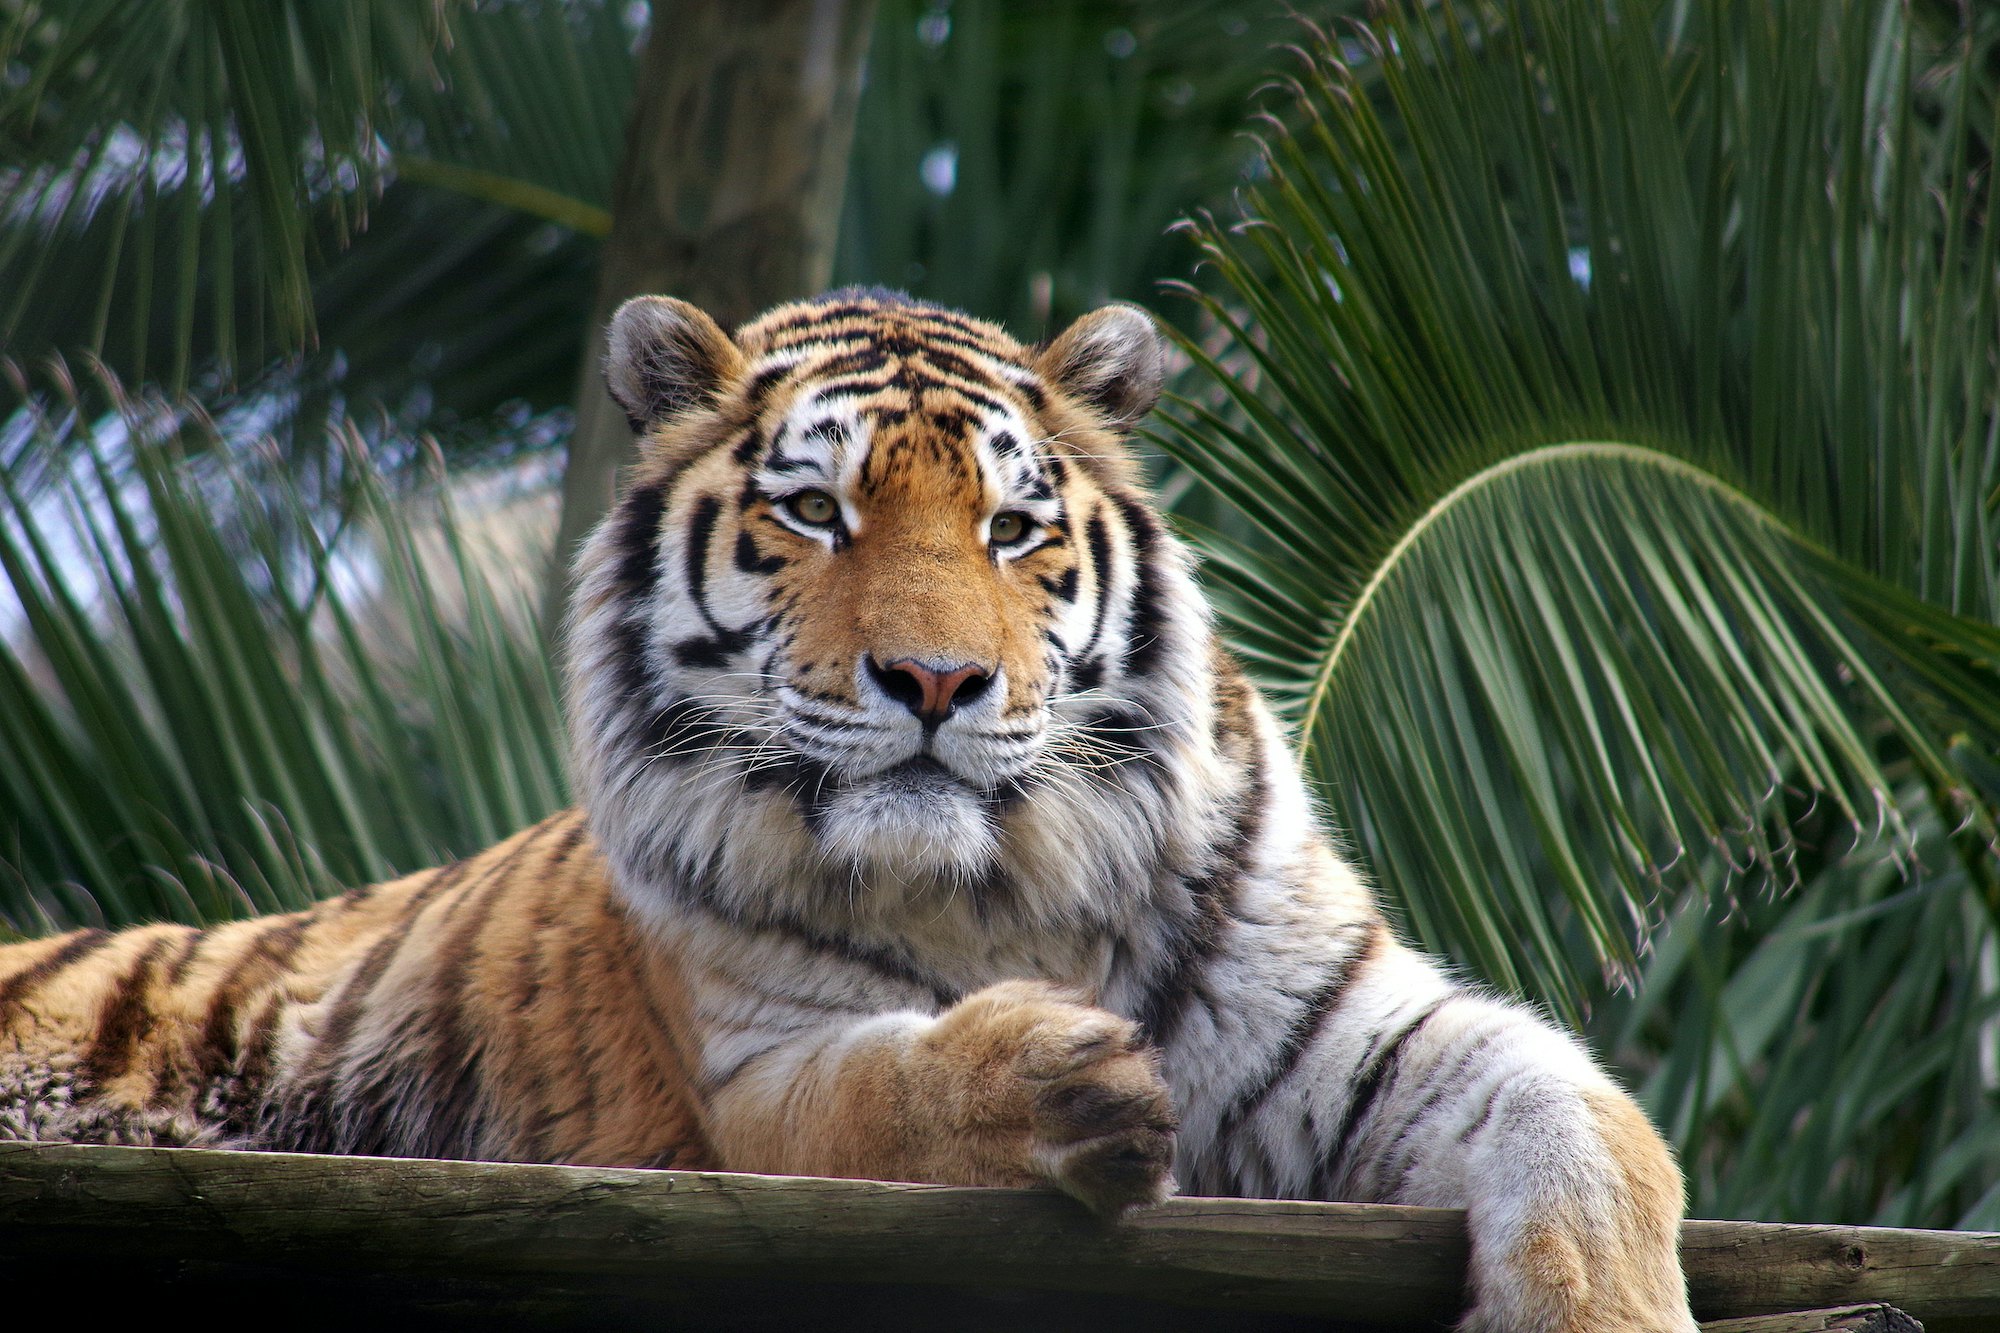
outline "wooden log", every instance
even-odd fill
[[[684,1276],[784,1276],[786,1280],[1099,1292],[1281,1312],[1342,1312],[1360,1321],[1450,1317],[1457,1309],[1466,1250],[1461,1218],[1451,1211],[1226,1200],[1177,1200],[1109,1226],[1051,1193],[739,1175],[155,1149],[0,1145],[0,1252],[57,1256],[79,1248],[151,1259],[189,1257],[282,1267],[304,1265],[406,1275],[620,1277],[642,1283]]]
[[[1906,1313],[1887,1305],[1878,1303],[1819,1310],[1712,1321],[1702,1324],[1702,1333],[1924,1333],[1923,1326]]]
[[[1682,1227],[1682,1258],[1697,1316],[1709,1319],[1877,1302],[1897,1307],[1929,1325],[1936,1321],[1982,1321],[1986,1328],[2000,1328],[2000,1235],[1985,1233],[1691,1220]]]
[[[613,1289],[632,1296],[704,1279],[1040,1293],[1084,1293],[1185,1306],[1316,1316],[1392,1328],[1450,1319],[1460,1307],[1466,1248],[1462,1215],[1452,1210],[1222,1199],[1178,1199],[1107,1225],[1052,1193],[739,1175],[166,1149],[0,1144],[0,1253],[18,1274],[81,1252],[106,1271],[126,1261],[235,1265],[275,1272],[406,1280],[531,1282],[551,1292]],[[1683,1250],[1698,1317],[1710,1320],[1879,1302],[1931,1319],[2000,1328],[2000,1235],[1690,1221]]]

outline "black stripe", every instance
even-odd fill
[[[112,937],[111,933],[98,928],[89,928],[74,934],[67,943],[44,959],[13,975],[0,985],[0,1013],[27,996],[32,991],[75,963],[107,944]]]
[[[831,419],[824,419],[815,423],[803,432],[801,438],[805,440],[818,440],[830,449],[837,449],[849,443],[847,433],[842,423]]]
[[[1479,1114],[1470,1125],[1460,1132],[1457,1140],[1460,1145],[1467,1143],[1483,1129],[1489,1121],[1498,1099],[1506,1084],[1506,1080],[1496,1080],[1487,1093]]]
[[[219,1112],[219,1126],[228,1144],[267,1146],[265,1133],[252,1133],[266,1104],[267,1082],[280,1029],[280,1023],[286,1008],[281,995],[273,991],[248,1026],[229,1076],[210,1084]]]
[[[876,366],[815,381],[813,386],[816,399],[823,401],[835,398],[846,400],[859,399],[878,394],[894,382],[894,376],[881,373],[887,362]],[[882,415],[882,408],[870,406],[866,410],[871,419],[879,419]]]
[[[824,390],[829,388],[827,381],[853,376],[875,375],[888,366],[889,359],[880,347],[870,344],[863,344],[845,350],[813,368],[813,379],[817,388]]]
[[[745,390],[747,405],[754,411],[760,410],[769,392],[797,368],[794,364],[777,364],[765,368],[754,375]]]
[[[413,1148],[394,1131],[399,1124],[445,1123],[439,1112],[455,1110],[451,1087],[442,1092],[411,1079],[411,1070],[402,1066],[356,1069],[351,1044],[375,991],[405,946],[419,937],[412,927],[422,912],[475,869],[480,872],[468,889],[477,889],[499,880],[529,850],[541,844],[558,814],[502,857],[489,854],[443,867],[403,905],[397,921],[387,928],[337,995],[326,1024],[309,1057],[308,1071],[299,1079],[272,1123],[273,1146],[292,1151],[442,1156],[445,1134],[434,1131]],[[429,1036],[429,1046],[445,1041],[457,1048],[447,1056],[468,1067],[477,1053],[451,1034]],[[490,905],[483,901],[454,935],[455,942],[476,931]],[[435,1034],[440,1015],[429,1007],[412,1016],[426,1034]],[[342,1074],[366,1073],[353,1087],[341,1087]],[[461,1117],[450,1120],[447,1127],[456,1134],[465,1124]],[[451,905],[454,911],[468,900],[462,897]],[[419,1093],[426,1104],[412,1104]]]
[[[1107,614],[1112,579],[1111,558],[1108,531],[1100,512],[1093,512],[1085,522],[1085,536],[1094,571],[1096,606],[1091,632],[1076,655],[1079,659],[1089,657],[1099,644]]]
[[[995,415],[1007,415],[1010,409],[1004,402],[969,383],[958,380],[948,383],[949,390],[987,413]],[[972,419],[968,415],[967,422]]]
[[[546,828],[504,858],[453,906],[471,904],[434,955],[430,995],[418,1021],[424,1033],[420,1054],[413,1052],[408,1092],[385,1095],[378,1110],[380,1143],[354,1150],[392,1150],[401,1154],[436,1158],[473,1156],[480,1123],[477,1117],[481,1044],[471,1035],[465,1014],[482,932],[513,883],[510,873],[517,862],[549,836]],[[411,1116],[409,1091],[423,1100],[422,1114]]]
[[[721,500],[713,495],[701,497],[694,507],[688,523],[687,534],[685,581],[689,594],[706,622],[713,627],[719,628],[709,614],[704,601],[707,553],[721,509]]]
[[[1235,1102],[1223,1116],[1217,1137],[1224,1140],[1233,1134],[1293,1072],[1328,1020],[1340,1007],[1350,989],[1380,951],[1387,930],[1379,921],[1371,919],[1362,924],[1367,933],[1352,955],[1341,964],[1340,971],[1308,999],[1307,1004],[1285,1035],[1262,1079]]]
[[[1394,1079],[1405,1043],[1455,996],[1448,995],[1431,1005],[1387,1041],[1378,1043],[1363,1060],[1346,1110],[1324,1158],[1322,1169],[1326,1174],[1329,1184],[1352,1146],[1352,1141],[1382,1090]]]
[[[677,641],[672,650],[677,664],[684,667],[717,670],[726,667],[732,657],[748,648],[752,641],[747,633],[735,631],[724,631],[716,635]]]
[[[1187,885],[1190,911],[1175,940],[1166,963],[1150,985],[1135,1017],[1155,1045],[1170,1044],[1198,987],[1201,976],[1221,946],[1230,917],[1230,906],[1242,878],[1250,871],[1249,859],[1262,831],[1268,781],[1260,763],[1254,763],[1230,817],[1233,828],[1206,871]]]
[[[910,352],[920,357],[933,369],[947,376],[977,384],[990,378],[989,374],[966,358],[948,350],[938,343],[921,343],[908,348]],[[946,385],[964,392],[971,386],[959,384]],[[971,392],[965,392],[968,398],[972,397]],[[999,404],[992,404],[997,409]]]
[[[899,356],[927,356],[935,350],[948,348],[998,360],[1005,360],[988,339],[966,336],[969,331],[962,326],[955,328],[944,321],[923,321],[900,318],[892,321],[878,321],[874,328],[858,332],[859,336],[872,338],[892,353]],[[943,354],[958,359],[952,351]]]
[[[1165,647],[1166,616],[1158,572],[1153,568],[1160,543],[1160,533],[1157,521],[1143,506],[1132,500],[1120,498],[1115,501],[1133,535],[1136,581],[1132,596],[1123,669],[1127,675],[1148,676],[1159,666]]]
[[[582,844],[588,833],[588,823],[581,811],[575,811],[574,821],[564,833],[555,848],[551,850],[548,864],[552,867],[562,867]]]
[[[988,336],[965,325],[954,326],[943,321],[933,321],[916,327],[920,350],[927,350],[929,345],[940,345],[966,352],[1021,369],[1020,363],[1014,360]]]
[[[533,1007],[541,995],[544,942],[549,936],[555,924],[551,914],[551,896],[558,888],[549,881],[545,880],[536,885],[540,895],[528,910],[531,928],[527,933],[527,947],[515,960],[516,989],[512,1009],[516,1015],[524,1014]]]
[[[698,902],[703,910],[734,927],[780,935],[810,949],[831,955],[845,962],[866,968],[928,994],[940,1008],[948,1007],[960,998],[960,992],[926,973],[898,950],[871,945],[844,935],[825,932],[786,913],[763,910],[749,916],[711,894],[703,894]]]
[[[921,442],[929,446],[929,452],[942,463],[958,463],[961,459],[960,452],[951,445],[962,440],[976,422],[971,413],[957,407],[942,407],[920,408],[912,407],[904,416],[919,416],[931,428]]]
[[[208,931],[189,928],[186,932],[182,949],[168,968],[164,984],[171,989],[180,985],[195,962],[203,945],[208,942],[210,935]]]
[[[647,625],[636,617],[628,617],[616,623],[609,632],[615,651],[615,668],[621,701],[629,705],[643,706],[664,691],[651,666],[647,643]]]
[[[824,789],[832,779],[832,772],[826,765],[800,755],[791,754],[771,757],[745,776],[746,786],[753,791],[784,790],[798,803],[817,806],[824,800]]]
[[[1003,414],[1008,406],[983,388],[994,381],[964,358],[924,345],[889,341],[854,346],[814,368],[813,379],[818,393],[899,388],[910,394],[913,405],[924,388],[951,392],[989,413]],[[869,410],[876,418],[900,420],[915,414],[933,420],[940,411],[920,411],[914,406],[877,405]],[[955,423],[961,429],[973,420],[963,409],[942,409],[951,412]],[[894,368],[885,379],[879,376],[894,358]]]
[[[885,309],[915,306],[916,302],[906,294],[879,285],[843,287],[814,300],[803,303],[795,313],[773,324],[768,331],[775,333],[811,328],[820,324],[881,315]]]
[[[736,733],[732,727],[708,719],[713,710],[683,696],[648,714],[638,726],[634,739],[650,760],[676,762],[704,756],[705,751],[730,744]]]
[[[286,967],[302,943],[313,919],[303,913],[287,918],[277,918],[246,944],[212,991],[200,1036],[200,1058],[203,1077],[215,1077],[235,1063],[240,1055],[236,1045],[236,1021],[241,1004]],[[253,967],[264,969],[249,981]]]
[[[359,1021],[368,997],[403,945],[412,938],[410,927],[425,908],[469,873],[476,861],[468,857],[439,868],[421,888],[414,891],[401,908],[397,921],[388,927],[340,991],[316,1047],[315,1062],[329,1068],[345,1055],[345,1047]]]
[[[1074,742],[1108,770],[1102,775],[1123,784],[1127,778],[1143,778],[1156,785],[1170,775],[1171,767],[1156,742],[1161,727],[1147,714],[1131,707],[1105,707],[1081,722]]]
[[[920,990],[926,991],[940,1008],[948,1007],[960,997],[957,990],[931,977],[909,960],[896,953],[849,939],[823,934],[794,921],[770,922],[774,929],[791,935],[814,948],[832,953],[846,961],[864,966]]]
[[[657,581],[657,542],[665,505],[665,487],[659,484],[635,486],[620,506],[615,525],[614,547],[617,553],[617,584],[621,593],[628,598],[642,598],[650,595]]]
[[[718,669],[725,665],[730,657],[745,650],[752,643],[749,631],[727,628],[717,621],[706,604],[705,595],[709,550],[721,509],[721,500],[711,494],[701,498],[695,505],[688,524],[685,566],[685,582],[689,595],[702,619],[711,630],[711,634],[680,641],[672,647],[676,661],[683,666]]]
[[[819,342],[837,342],[875,338],[907,343],[914,339],[956,347],[1026,370],[1011,354],[998,331],[948,308],[905,298],[897,301],[840,302],[814,306],[761,329],[773,351]]]
[[[96,1029],[81,1058],[80,1076],[87,1087],[98,1088],[128,1072],[141,1044],[153,1026],[152,985],[157,968],[168,942],[164,937],[149,944],[120,979],[98,1012]]]
[[[1393,1172],[1399,1174],[1399,1188],[1416,1164],[1407,1150],[1408,1141],[1419,1126],[1446,1097],[1463,1090],[1462,1081],[1471,1063],[1510,1030],[1503,1024],[1483,1032],[1453,1063],[1449,1070],[1431,1076],[1432,1089],[1396,1130],[1380,1160],[1379,1178],[1385,1178]]]

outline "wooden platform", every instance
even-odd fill
[[[1444,1209],[1183,1198],[1106,1225],[1055,1194],[835,1180],[214,1151],[0,1144],[0,1279],[13,1299],[40,1289],[132,1291],[134,1300],[254,1299],[328,1323],[422,1317],[432,1323],[509,1327],[1089,1329],[1422,1329],[1446,1326],[1460,1308],[1466,1245],[1460,1213]],[[2000,1330],[2000,1234],[1689,1221],[1682,1246],[1697,1316],[1727,1333],[1909,1333],[1911,1315],[1934,1333]]]

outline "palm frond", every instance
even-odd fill
[[[602,234],[632,81],[634,29],[626,8],[596,2],[554,4],[156,5],[106,0],[56,7],[20,0],[0,12],[0,48],[27,76],[0,93],[0,137],[12,166],[0,176],[0,332],[15,359],[90,351],[131,382],[150,376],[174,388],[255,384],[273,358],[291,358],[346,331],[329,299],[371,265],[347,263],[347,251],[372,217],[430,222],[433,251],[411,269],[437,275],[455,254],[449,277],[472,293],[490,278],[465,241],[497,226],[557,229],[534,243],[545,254],[577,234]],[[448,346],[461,331],[436,304],[412,300],[393,312],[416,339]],[[403,203],[439,194],[456,197],[475,225],[454,229],[441,202],[402,219]],[[394,181],[408,182],[391,200],[381,194]]]
[[[1312,772],[1419,934],[1495,979],[1575,1012],[1594,988],[1577,971],[1584,958],[1630,976],[1651,928],[1678,894],[1797,875],[1787,797],[1816,792],[1854,832],[1909,845],[1888,767],[1907,761],[1943,799],[1970,865],[1988,856],[1994,835],[1992,765],[1965,761],[1997,750],[1995,615],[1995,254],[1987,219],[1991,100],[1970,34],[1939,46],[1897,6],[1653,4],[1602,10],[1528,0],[1498,7],[1392,6],[1379,27],[1315,41],[1291,81],[1287,119],[1266,125],[1265,170],[1236,223],[1191,227],[1215,284],[1192,295],[1232,340],[1220,353],[1187,343],[1210,387],[1173,409],[1162,442],[1239,510],[1248,528],[1212,541],[1225,612],[1299,722]]]
[[[0,648],[0,762],[8,797],[0,855],[10,868],[0,912],[22,927],[93,919],[115,924],[162,917],[200,920],[299,905],[332,886],[369,882],[486,845],[561,804],[563,789],[556,686],[528,604],[528,585],[503,590],[471,556],[448,505],[425,524],[409,503],[391,500],[354,433],[335,503],[293,490],[285,469],[215,449],[204,420],[160,402],[126,402],[120,415],[92,420],[73,406],[39,423],[80,466],[66,484],[32,496],[0,477],[0,565],[20,612]]]
[[[155,301],[173,311],[173,337],[165,350],[135,338],[135,355],[163,362],[183,384],[200,350],[232,361],[275,340],[297,344],[310,332],[308,216],[324,209],[344,227],[357,220],[387,163],[377,121],[389,84],[425,67],[440,30],[442,7],[387,3],[144,5],[95,0],[57,6],[18,0],[6,6],[0,51],[27,74],[0,96],[0,133],[12,164],[0,186],[0,269],[13,277],[0,323],[15,350],[40,350],[23,335],[47,307],[42,278],[94,257],[93,275],[128,279],[84,306],[97,314],[88,333],[100,343],[125,309],[144,313]],[[209,347],[195,347],[197,315],[205,322]]]
[[[1836,1217],[1883,1225],[1992,1227],[2000,1165],[1990,1086],[2000,999],[1991,977],[1992,930],[1960,866],[1911,860],[1880,840],[1846,840],[1823,814],[1796,808],[1796,822],[1817,835],[1799,888],[1783,898],[1746,898],[1726,913],[1693,898],[1674,909],[1633,993],[1608,999],[1592,1029],[1606,1049],[1647,1069],[1640,1093],[1675,1140],[1705,1214],[1800,1222]],[[1918,843],[1935,849],[1945,843],[1921,786],[1903,782],[1897,788]]]

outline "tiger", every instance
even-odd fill
[[[1467,984],[1405,942],[1326,827],[1284,726],[1221,642],[1191,555],[1152,501],[1132,437],[1163,391],[1167,343],[1145,310],[1111,303],[1034,346],[972,316],[878,288],[782,305],[730,333],[691,303],[635,297],[610,322],[605,382],[638,434],[639,461],[576,560],[562,666],[578,806],[466,859],[281,915],[212,926],[89,930],[0,948],[0,1137],[735,1171],[1058,1189],[1107,1216],[1181,1192],[1463,1207],[1471,1242],[1466,1333],[1691,1333],[1678,1252],[1682,1178],[1661,1135],[1575,1038],[1530,1007]]]

